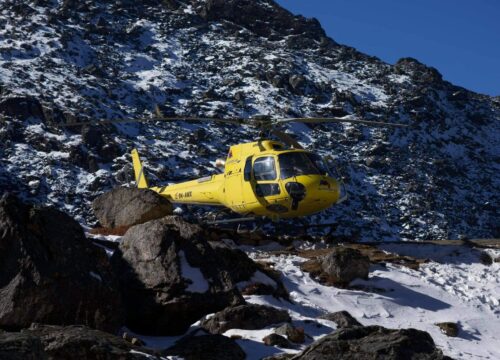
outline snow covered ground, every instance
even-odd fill
[[[237,341],[247,354],[247,359],[252,360],[283,352],[298,352],[313,341],[336,330],[335,323],[317,318],[325,313],[346,310],[364,325],[379,325],[389,328],[414,328],[427,331],[444,354],[456,359],[500,359],[500,305],[500,262],[494,262],[491,266],[481,264],[479,257],[481,251],[462,246],[407,243],[409,244],[385,244],[378,246],[385,251],[431,260],[416,270],[390,264],[371,266],[369,280],[356,280],[350,285],[358,285],[366,291],[337,288],[321,285],[300,269],[300,265],[307,259],[294,255],[273,255],[269,250],[277,246],[259,247],[242,247],[252,259],[270,263],[271,267],[281,272],[283,281],[290,294],[291,302],[267,296],[254,295],[245,297],[248,302],[269,305],[288,310],[295,326],[304,328],[309,337],[304,344],[294,349],[283,349],[263,345],[262,338],[273,332],[273,326],[260,330],[230,329],[223,335],[230,336],[237,335],[243,337]],[[170,346],[181,337],[154,337],[140,336],[148,346],[160,349]],[[441,322],[457,322],[460,329],[458,337],[447,337],[435,324]],[[500,249],[486,249],[487,253],[494,259],[500,257]],[[196,322],[190,330],[198,328]]]

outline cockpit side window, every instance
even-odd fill
[[[246,160],[244,170],[244,181],[249,181],[251,180],[252,168],[252,156],[249,156]]]
[[[258,181],[264,181],[275,180],[277,176],[274,157],[270,156],[266,157],[261,157],[256,159],[253,165],[254,178]]]
[[[316,167],[320,172],[321,174],[326,175],[330,175],[330,172],[328,167],[322,157],[316,154],[309,153],[307,154]]]

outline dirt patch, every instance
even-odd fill
[[[383,265],[388,263],[407,267],[414,270],[419,270],[419,265],[428,261],[425,259],[420,259],[407,256],[398,255],[398,254],[384,252],[373,245],[360,244],[356,243],[341,244],[341,246],[352,248],[360,251],[363,255],[368,256],[372,264],[379,264]],[[332,252],[332,248],[327,248],[325,249],[304,250],[298,251],[297,255],[314,261],[320,257],[326,256]],[[306,262],[303,266],[307,268],[313,268],[318,267],[311,264],[305,265],[310,262]]]
[[[427,262],[429,260],[415,258],[382,251],[373,245],[351,243],[338,246],[359,250],[363,256],[367,256],[372,264],[384,266],[388,263],[406,267],[415,270],[419,269],[420,264]],[[355,289],[347,284],[343,285],[338,283],[335,278],[325,273],[321,265],[322,259],[332,253],[334,248],[328,248],[324,249],[300,250],[294,253],[301,257],[308,259],[301,266],[302,271],[309,273],[311,277],[315,279],[320,283],[329,286],[335,286],[337,287]],[[384,289],[371,289],[372,292],[382,292]]]

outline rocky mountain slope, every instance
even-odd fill
[[[290,14],[271,0],[101,1],[46,0],[20,1],[7,0],[0,3],[0,111],[3,115],[0,131],[0,188],[18,193],[28,200],[55,205],[77,217],[80,222],[91,224],[95,221],[88,204],[96,195],[118,184],[133,184],[128,153],[135,145],[145,158],[151,182],[171,182],[214,172],[214,159],[224,156],[230,143],[252,140],[258,135],[253,129],[188,123],[172,124],[159,123],[60,128],[60,123],[150,115],[158,107],[164,114],[220,116],[250,116],[260,114],[276,116],[339,116],[351,113],[359,117],[411,124],[410,130],[364,128],[348,125],[290,126],[305,146],[321,154],[333,155],[350,191],[349,201],[309,220],[315,222],[338,222],[335,235],[353,240],[424,239],[498,236],[499,169],[500,100],[477,94],[444,81],[438,71],[406,57],[392,66],[328,38],[317,21]]]
[[[498,329],[500,325],[500,240],[492,240],[329,244],[312,242],[305,236],[259,238],[254,235],[217,229],[187,222],[162,206],[163,198],[148,190],[120,188],[97,199],[107,198],[108,205],[117,207],[128,203],[127,196],[133,196],[141,206],[127,220],[118,212],[104,216],[127,222],[125,236],[103,235],[103,229],[87,232],[68,215],[53,208],[23,203],[13,195],[0,196],[0,359],[84,359],[241,360],[396,359],[434,360],[465,359],[498,359],[500,355]],[[153,217],[136,216],[152,214],[151,210],[157,210]],[[101,223],[104,214],[95,213]]]

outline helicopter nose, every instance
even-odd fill
[[[285,185],[286,192],[287,191],[288,192],[292,200],[292,204],[291,209],[293,210],[297,210],[298,208],[299,202],[303,200],[306,196],[306,188],[302,183],[296,182],[290,182]]]
[[[319,184],[319,188],[321,195],[321,197],[327,201],[327,202],[332,203],[332,204],[337,202],[340,196],[340,186],[339,182],[335,179],[331,178],[328,178],[320,180]]]

